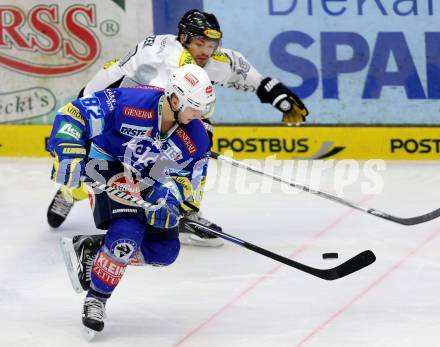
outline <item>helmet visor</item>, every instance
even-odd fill
[[[215,109],[215,101],[214,101],[205,106],[205,110],[201,112],[201,118],[203,119],[207,119],[211,117],[214,113]]]
[[[190,98],[189,98],[183,108],[187,106],[191,107],[201,112],[201,116],[202,118],[206,118],[209,116],[203,116],[209,114],[210,116],[213,112],[215,107],[215,101],[213,101],[207,104],[203,104],[196,101]]]

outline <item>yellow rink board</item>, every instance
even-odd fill
[[[0,156],[18,156],[35,157],[50,156],[45,150],[45,139],[49,137],[52,127],[48,125],[0,125]]]
[[[263,159],[269,156],[274,156],[278,159],[351,159],[432,160],[440,159],[440,127],[307,127],[261,126],[257,127],[239,126],[235,127],[227,126],[216,126],[213,150],[221,153],[232,150],[236,159],[244,159],[248,158]],[[52,128],[48,125],[0,125],[0,156],[48,156],[44,146]]]
[[[338,159],[357,159],[361,160],[372,159],[411,160],[411,159],[424,160],[440,159],[440,127],[293,127],[276,126],[272,127],[215,127],[214,151],[221,152],[231,149],[234,153],[234,158],[240,159],[249,158],[263,158],[275,154],[277,159],[323,159],[327,158]]]

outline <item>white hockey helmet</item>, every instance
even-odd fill
[[[201,111],[201,118],[207,118],[213,113],[216,97],[211,81],[204,69],[194,64],[187,64],[177,69],[171,73],[165,91],[167,97],[170,98],[173,93],[179,100],[178,111],[182,111],[187,107],[191,107],[197,110]]]

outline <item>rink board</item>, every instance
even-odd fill
[[[440,127],[297,127],[275,126],[216,126],[213,150],[222,153],[233,151],[233,156],[238,159],[245,159],[249,158],[262,159],[269,157],[280,159],[354,159],[358,160],[375,159],[402,160],[434,160],[439,159],[440,147]],[[48,156],[45,147],[51,129],[50,125],[1,125],[0,130],[0,156],[17,156],[40,157]]]

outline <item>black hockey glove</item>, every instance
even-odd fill
[[[283,84],[279,80],[268,77],[263,79],[257,90],[257,95],[262,103],[270,103],[283,113],[282,122],[289,124],[298,124],[304,122],[309,112],[300,99]]]

